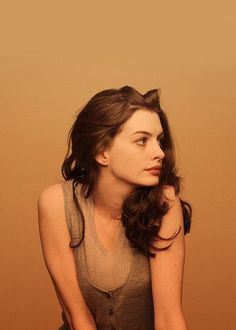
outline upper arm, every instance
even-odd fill
[[[170,187],[165,190],[166,195],[170,200],[168,201],[170,208],[167,213],[163,218],[161,227],[159,233],[160,236],[166,238],[170,237],[180,229],[179,234],[169,241],[158,241],[154,243],[154,246],[161,248],[166,246],[172,243],[168,249],[166,250],[156,252],[156,254],[155,258],[150,258],[151,275],[152,281],[153,298],[155,314],[155,321],[160,323],[171,318],[176,318],[177,323],[182,317],[182,296],[183,274],[185,250],[184,239],[183,216],[179,197],[175,195],[174,189]],[[152,248],[151,252],[155,252]]]
[[[81,311],[86,313],[88,310],[79,287],[77,280],[75,263],[72,250],[69,246],[70,240],[70,235],[66,225],[63,190],[60,184],[55,184],[45,189],[40,195],[38,201],[38,218],[39,230],[44,259],[44,260],[56,290],[60,302],[67,315],[69,314],[70,319],[69,322]]]

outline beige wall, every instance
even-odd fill
[[[49,330],[56,329],[60,322],[59,308],[50,279],[44,265],[39,243],[36,206],[38,195],[43,188],[61,179],[60,168],[66,149],[66,136],[76,112],[93,94],[103,89],[128,84],[143,92],[152,88],[160,87],[162,91],[162,104],[167,113],[177,141],[177,153],[180,173],[185,179],[183,196],[193,204],[194,212],[192,231],[186,238],[187,253],[186,258],[183,304],[190,330],[236,330],[236,316],[235,312],[236,294],[235,236],[236,230],[235,203],[235,181],[236,155],[235,151],[236,93],[235,1],[137,1],[24,1],[10,1],[1,12],[1,57],[0,94],[1,110],[0,115],[1,129],[1,216],[0,229],[1,279],[0,284],[1,308],[0,329]]]

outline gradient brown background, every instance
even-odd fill
[[[143,93],[149,89],[160,87],[162,104],[167,113],[177,144],[177,157],[180,173],[184,178],[184,191],[182,196],[192,203],[194,212],[191,234],[186,236],[186,255],[183,302],[184,310],[190,330],[236,330],[236,283],[235,246],[236,240],[235,193],[235,178],[236,158],[235,153],[236,95],[235,1],[164,1],[22,1],[8,1],[2,8],[0,21],[1,75],[0,115],[1,127],[1,232],[0,328],[8,330],[18,329],[31,330],[55,330],[60,324],[60,308],[50,279],[43,262],[37,227],[37,198],[43,188],[61,179],[60,167],[66,152],[66,136],[78,110],[92,95],[103,89],[131,85]]]

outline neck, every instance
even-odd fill
[[[131,192],[135,188],[128,184],[108,175],[103,175],[101,173],[92,193],[93,203],[96,210],[97,214],[108,219],[113,220],[121,218],[123,201]]]

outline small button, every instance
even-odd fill
[[[114,315],[114,311],[111,307],[109,310],[109,314],[112,315]]]

